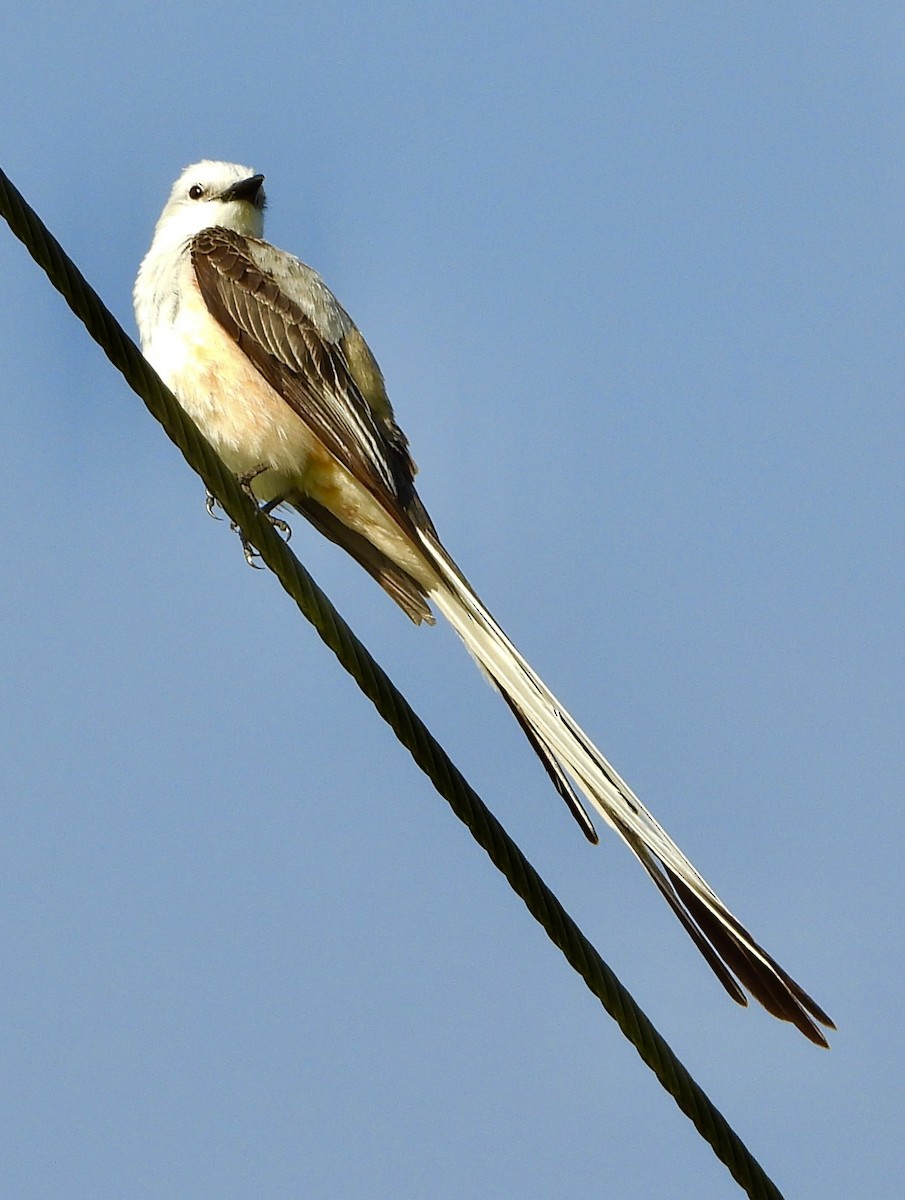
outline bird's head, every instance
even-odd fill
[[[185,169],[175,183],[155,229],[155,241],[173,244],[184,242],[202,230],[214,226],[224,227],[242,235],[260,237],[263,232],[263,213],[266,201],[263,185],[263,176],[242,165],[218,161],[204,160]]]

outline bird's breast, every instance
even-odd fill
[[[180,291],[180,301],[170,320],[159,322],[145,348],[146,356],[174,392],[182,405],[230,468],[240,474],[265,464],[284,479],[291,479],[304,491],[302,484],[315,456],[323,450],[306,425],[274,390],[210,314],[192,278]]]

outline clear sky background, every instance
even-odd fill
[[[611,835],[588,847],[506,712],[448,629],[414,629],[369,578],[297,520],[293,545],[787,1197],[900,1197],[903,1096],[903,490],[905,12],[899,4],[187,4],[31,4],[8,16],[0,56],[0,162],[131,332],[131,283],[173,178],[200,156],[240,160],[267,174],[270,238],[319,268],[371,341],[421,469],[421,492],[448,545],[511,635],[739,916],[839,1023],[828,1054],[760,1011],[732,1005],[628,853]],[[0,430],[6,515],[0,552],[2,1064],[0,1195],[45,1200],[519,1197],[717,1198],[739,1194],[730,1178],[268,575],[248,570],[227,525],[207,518],[201,485],[5,228],[0,228]]]

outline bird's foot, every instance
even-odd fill
[[[273,527],[284,537],[287,542],[291,539],[292,530],[288,523],[280,518],[273,515],[273,510],[285,501],[285,497],[278,497],[261,506],[260,511],[267,516]]]
[[[261,514],[265,516],[275,530],[288,542],[291,537],[292,530],[288,523],[273,514],[273,510],[283,502],[284,497],[278,497],[264,504],[259,504],[251,491],[250,484],[254,474],[240,478],[240,484],[257,506]],[[256,560],[260,558],[260,554],[244,535],[235,523],[231,523],[232,530],[238,534],[247,564],[256,569],[262,569]]]
[[[241,544],[245,560],[249,567],[260,570],[263,569],[256,560],[261,557],[259,553],[244,535],[239,526],[232,521],[229,528],[238,535]]]
[[[264,464],[237,476],[237,481],[245,494],[268,520],[273,527],[288,542],[291,537],[292,530],[288,523],[273,514],[273,510],[283,503],[286,498],[279,496],[262,504],[254,493],[251,486],[254,479],[268,469]],[[262,569],[256,560],[261,557],[259,552],[246,537],[235,522],[230,522],[230,529],[239,536],[246,562],[255,569]],[[206,489],[205,506],[208,514],[215,519],[220,519],[215,510],[219,505],[219,501],[210,491]]]
[[[237,534],[241,543],[245,559],[249,566],[255,569],[262,569],[255,560],[261,557],[260,553],[245,536],[237,524],[231,522],[230,529]],[[291,536],[291,528],[283,519],[272,516],[263,505],[260,510],[267,518],[276,531],[280,533],[288,543]]]

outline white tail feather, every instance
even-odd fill
[[[735,976],[775,1015],[794,1022],[805,1035],[822,1046],[827,1042],[810,1017],[832,1027],[830,1019],[757,943],[723,903],[640,800],[519,653],[434,536],[428,531],[419,531],[424,549],[441,583],[429,589],[429,597],[449,621],[483,671],[507,699],[543,759],[545,750],[576,784],[606,822],[630,848],[671,906],[730,995],[741,1003],[747,1003]],[[581,824],[583,813],[580,803],[564,796]]]

